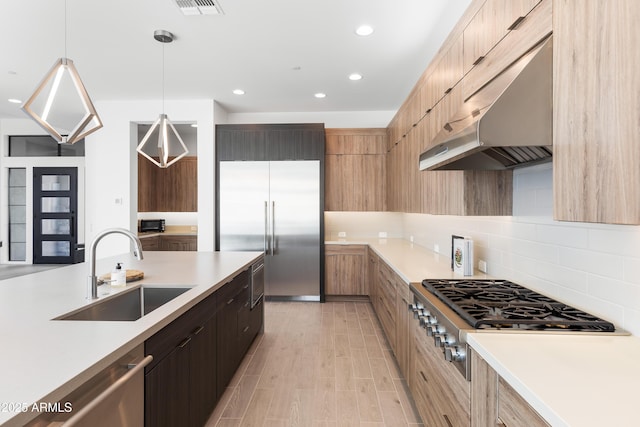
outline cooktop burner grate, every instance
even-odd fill
[[[429,279],[422,282],[423,286],[447,305],[473,327],[477,329],[516,329],[549,330],[592,331],[615,332],[614,324],[506,280],[445,280]]]

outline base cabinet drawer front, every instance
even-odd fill
[[[392,309],[390,309],[382,297],[379,296],[377,305],[376,312],[386,336],[388,342],[391,348],[395,351],[396,345],[396,325],[395,320]]]
[[[412,390],[416,390],[421,397],[414,396],[421,416],[426,425],[449,426],[471,426],[470,411],[470,383],[465,380],[455,367],[445,360],[441,350],[435,347],[431,339],[426,334],[424,329],[414,322],[412,356],[413,375]],[[431,424],[426,420],[433,420]],[[425,398],[424,394],[428,394]]]
[[[143,251],[197,251],[197,236],[193,235],[159,235],[157,236],[140,238]]]
[[[154,237],[149,237],[141,238],[140,241],[142,245],[142,250],[145,251],[156,251],[161,250],[160,247],[160,236],[152,236]]]
[[[499,422],[508,427],[548,427],[549,425],[514,389],[501,378],[498,379],[498,412]]]

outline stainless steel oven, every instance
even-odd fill
[[[260,260],[253,264],[251,268],[251,308],[253,309],[260,301],[264,295],[264,285],[265,279],[264,258],[260,258]]]

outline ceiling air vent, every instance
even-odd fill
[[[219,4],[217,0],[174,0],[177,5],[184,15],[223,15],[224,13]]]

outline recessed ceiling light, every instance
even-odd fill
[[[237,95],[244,95],[245,93],[245,91],[241,89],[237,89],[233,90],[233,93]]]
[[[362,75],[358,73],[353,73],[349,75],[349,79],[353,81],[357,81],[362,79]]]
[[[372,27],[368,25],[362,25],[356,29],[356,34],[360,36],[367,36],[371,35],[374,31]]]
[[[325,98],[326,96],[326,94],[324,93],[316,93],[314,96],[317,98]]]
[[[22,101],[17,99],[11,98],[7,100],[9,101],[7,102],[18,104],[22,103]]]

